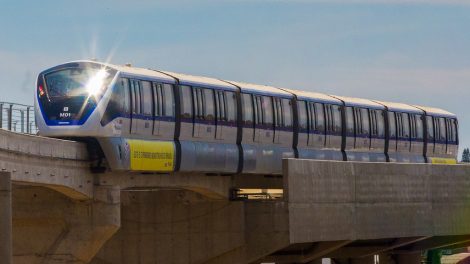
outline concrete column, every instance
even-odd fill
[[[12,211],[11,188],[11,174],[8,172],[1,172],[0,175],[0,257],[1,263],[10,264],[12,263]]]

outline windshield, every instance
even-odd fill
[[[45,120],[48,125],[79,125],[83,124],[93,111],[117,72],[113,69],[107,68],[101,64],[84,62],[78,63],[70,63],[58,66],[41,73],[38,78],[37,96],[40,107]]]
[[[67,97],[88,96],[92,95],[96,96],[102,93],[107,84],[111,82],[113,76],[109,72],[104,69],[88,67],[83,68],[68,68],[52,72],[45,75],[46,87],[48,97],[52,98],[57,97]]]

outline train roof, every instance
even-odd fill
[[[208,77],[196,76],[185,74],[177,73],[166,71],[161,71],[178,79],[179,83],[183,85],[197,86],[204,87],[220,88],[234,91],[239,90],[235,86],[224,81],[222,81],[218,79]]]
[[[296,95],[299,100],[316,101],[320,102],[336,104],[341,104],[341,101],[338,99],[328,95],[320,93],[308,91],[294,90],[295,89],[282,88],[283,90],[291,93],[295,95]]]
[[[426,114],[435,116],[451,118],[456,118],[456,115],[452,113],[445,110],[433,107],[429,107],[423,106],[413,105],[416,107],[426,112]]]
[[[128,66],[111,64],[107,63],[91,61],[85,61],[74,61],[79,63],[82,62],[98,64],[100,64],[118,71],[125,74],[136,75],[145,78],[153,78],[161,80],[170,83],[174,83],[176,82],[174,78],[172,78],[165,74],[154,70],[142,68],[139,68]]]
[[[406,104],[402,103],[389,102],[383,101],[374,100],[374,101],[387,107],[388,110],[396,112],[405,112],[410,113],[423,114],[423,110],[411,105]]]
[[[361,107],[376,109],[383,110],[381,109],[385,109],[386,108],[382,105],[371,100],[366,99],[349,97],[342,96],[330,95],[344,102],[346,106]]]
[[[240,88],[242,92],[247,92],[264,95],[273,95],[286,98],[292,98],[293,96],[291,93],[284,91],[281,89],[275,87],[263,85],[253,84],[248,83],[231,81],[226,81]]]

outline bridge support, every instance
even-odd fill
[[[1,172],[0,175],[0,259],[3,263],[7,264],[11,264],[12,254],[12,212],[11,189],[11,174],[8,172]]]

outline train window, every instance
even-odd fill
[[[153,105],[152,107],[153,102],[153,98],[152,93],[151,83],[147,81],[141,81],[141,88],[142,108],[142,114],[151,116],[152,115],[152,111]]]
[[[236,102],[236,94],[233,92],[225,91],[224,96],[226,100],[226,112],[227,120],[230,122],[235,122],[236,120],[237,105]]]
[[[369,110],[370,118],[370,125],[371,135],[376,137],[378,135],[377,128],[377,119],[375,110]]]
[[[215,116],[214,97],[214,91],[211,89],[201,89],[204,95],[203,101],[204,105],[204,119],[207,120],[214,120]]]
[[[337,105],[331,105],[332,116],[333,124],[333,131],[336,132],[335,134],[341,133],[342,131],[341,112],[341,106]]]
[[[388,112],[388,116],[389,132],[389,138],[393,140],[396,139],[397,132],[396,123],[395,113],[393,112]]]
[[[360,110],[361,114],[362,124],[362,134],[365,135],[369,136],[370,131],[369,114],[369,110],[365,108],[361,108]]]
[[[241,101],[242,113],[243,121],[244,125],[252,125],[253,123],[254,118],[253,105],[252,96],[253,95],[241,93]]]
[[[192,118],[192,110],[193,106],[192,103],[192,99],[191,88],[188,86],[180,86],[180,95],[181,101],[180,99],[181,105],[181,118],[188,119]]]
[[[308,127],[307,115],[306,106],[306,102],[304,101],[297,101],[298,114],[298,118],[299,132],[306,132]]]
[[[279,98],[273,98],[274,104],[274,121],[275,127],[283,127],[283,117],[282,110],[281,99]]]
[[[315,104],[312,102],[308,102],[307,104],[308,122],[308,128],[310,133],[311,133],[317,129],[318,125],[318,121],[316,117],[315,108]]]
[[[325,123],[324,108],[322,103],[315,103],[315,130],[319,132],[324,132],[325,130]]]
[[[451,125],[453,129],[453,141],[456,145],[458,142],[458,124],[456,119],[451,119]]]
[[[405,138],[409,138],[410,136],[410,124],[409,115],[406,113],[402,113],[399,115],[401,115],[403,130],[403,134],[401,135]]]
[[[162,116],[163,110],[163,102],[161,88],[161,84],[155,83],[153,83],[154,97],[155,111],[154,115],[158,117],[158,116]]]
[[[422,140],[424,137],[424,131],[423,120],[423,116],[421,115],[415,115],[416,123],[416,137],[417,139]]]
[[[434,141],[434,131],[433,118],[430,116],[426,116],[427,134],[427,138],[429,143],[433,143]]]
[[[226,110],[226,103],[224,91],[215,91],[215,105],[217,112],[217,120],[222,121],[227,121]]]
[[[446,140],[446,134],[445,119],[443,118],[439,118],[439,139],[440,143],[441,143],[445,144]]]
[[[331,105],[325,105],[324,108],[325,113],[326,131],[328,132],[333,131],[333,120],[331,112]]]
[[[292,104],[291,100],[287,99],[282,99],[283,110],[284,122],[284,126],[288,128],[292,128]]]
[[[377,126],[377,133],[380,138],[384,138],[385,136],[385,122],[384,118],[385,112],[381,110],[376,110]]]
[[[345,119],[346,127],[346,132],[348,136],[354,136],[354,119],[353,108],[351,107],[346,107],[345,111],[346,121]]]
[[[269,126],[273,125],[273,107],[272,98],[267,96],[263,96],[262,99],[262,103],[263,117],[263,124]]]
[[[133,105],[132,109],[133,114],[139,114],[142,112],[141,109],[141,105],[140,98],[141,100],[139,82],[135,80],[132,80],[131,82],[132,100]]]
[[[174,100],[173,89],[173,85],[169,84],[163,84],[162,95],[163,100],[162,100],[164,105],[163,110],[163,114],[168,117],[173,117],[174,115]]]

